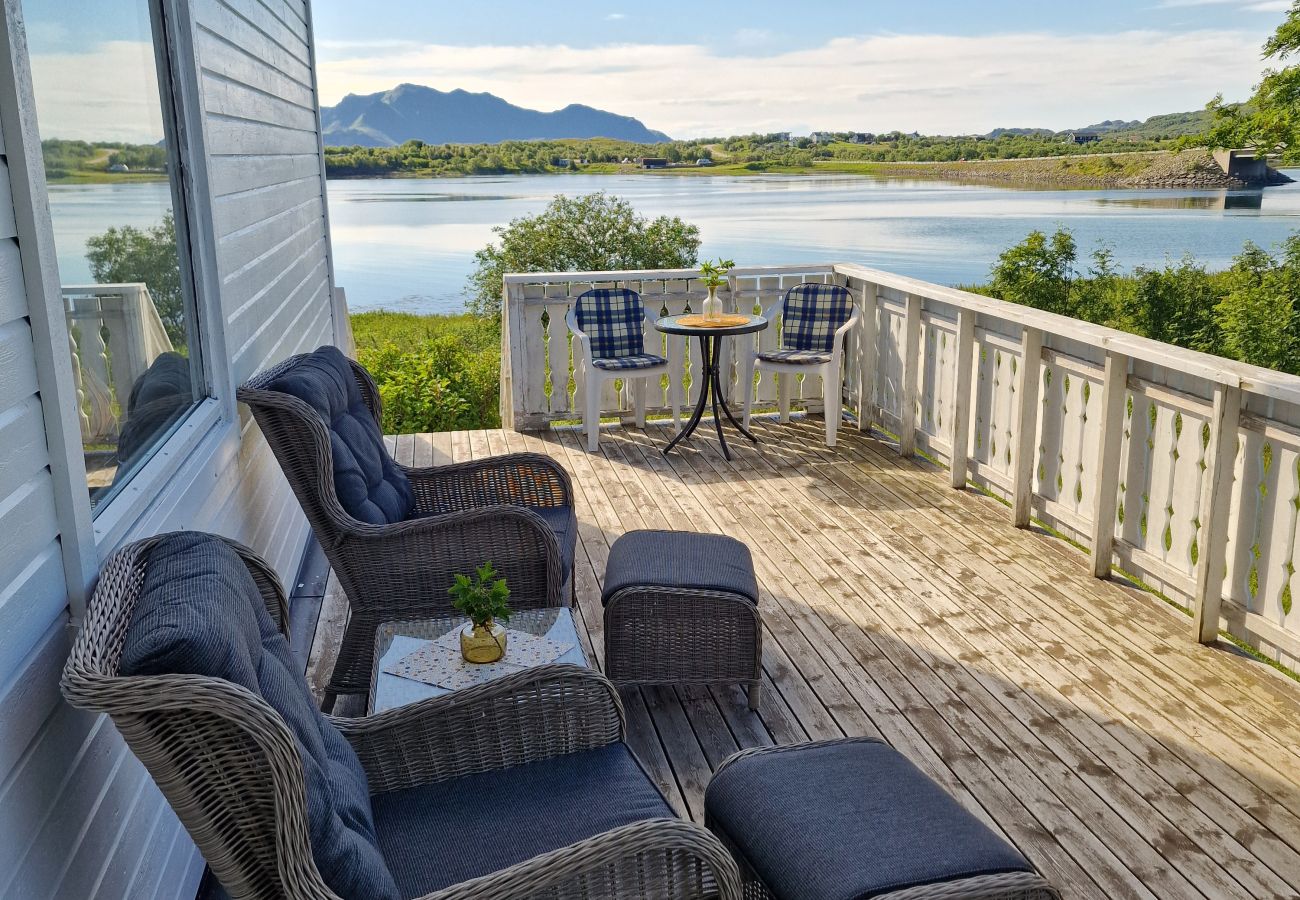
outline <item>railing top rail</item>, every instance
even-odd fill
[[[100,294],[129,293],[141,292],[147,289],[147,285],[143,282],[135,282],[133,283],[110,283],[79,285],[65,285],[61,287],[62,294],[66,296],[73,295],[78,296]]]
[[[643,280],[664,280],[694,278],[702,277],[699,269],[655,269],[651,270],[622,270],[534,273],[509,273],[504,276],[505,285],[548,283],[571,283]],[[815,262],[806,264],[736,267],[729,271],[729,276],[738,278],[790,274],[834,274],[837,264],[825,262]]]
[[[1036,328],[1046,333],[1057,335],[1234,387],[1238,386],[1248,392],[1300,404],[1300,377],[1164,343],[1115,329],[925,281],[856,264],[835,264],[836,273],[927,298],[1002,320]]]

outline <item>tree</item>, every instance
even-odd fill
[[[1218,296],[1204,267],[1187,255],[1177,264],[1168,264],[1162,269],[1139,268],[1134,271],[1135,289],[1123,308],[1118,311],[1117,326],[1156,340],[1206,352],[1218,352],[1218,326],[1215,308]]]
[[[1292,323],[1296,311],[1292,293],[1287,282],[1294,278],[1286,272],[1286,264],[1279,266],[1268,252],[1248,242],[1242,253],[1235,258],[1229,277],[1230,289],[1216,307],[1225,355],[1249,363],[1276,369],[1294,371],[1296,343]]]
[[[168,210],[158,225],[142,229],[132,226],[110,227],[105,233],[87,239],[86,254],[93,277],[99,283],[144,283],[148,288],[165,329],[174,346],[183,347],[187,342],[184,305],[173,212]]]
[[[651,220],[637,214],[630,201],[600,192],[573,198],[557,195],[539,215],[518,218],[493,230],[501,240],[475,253],[476,267],[467,284],[470,311],[482,316],[499,316],[503,276],[509,272],[577,271],[692,267],[697,262],[700,243],[698,228],[675,217],[662,216]]]
[[[1050,238],[1041,231],[1034,230],[1021,242],[1004,251],[993,268],[991,287],[994,295],[1002,299],[1065,315],[1074,315],[1070,286],[1076,275],[1077,245],[1070,231],[1059,228]]]
[[[1251,98],[1243,105],[1225,103],[1221,94],[1206,107],[1214,114],[1214,123],[1205,138],[1210,145],[1221,148],[1252,146],[1271,152],[1280,151],[1290,163],[1300,159],[1300,64],[1266,69]],[[1300,51],[1300,0],[1294,0],[1284,20],[1262,48],[1264,59],[1282,63]]]

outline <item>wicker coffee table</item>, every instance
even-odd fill
[[[385,622],[377,630],[372,678],[367,713],[372,714],[451,692],[445,688],[383,672],[381,668],[391,660],[409,653],[423,642],[435,639],[466,624],[467,619],[460,617],[440,617],[418,620]],[[564,643],[572,643],[572,649],[553,662],[588,666],[569,608],[551,607],[523,610],[514,613],[506,625],[511,629],[552,639]]]

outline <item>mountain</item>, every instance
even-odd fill
[[[1212,122],[1212,113],[1203,109],[1189,112],[1157,115],[1144,120],[1107,120],[1087,126],[1066,131],[1092,131],[1111,136],[1158,139],[1200,134],[1208,130]],[[1047,136],[1066,133],[1040,128],[997,128],[986,136],[994,139],[1005,134],[1027,136]]]
[[[321,108],[324,143],[331,146],[395,146],[413,138],[432,144],[456,143],[475,144],[517,140],[603,137],[640,143],[652,143],[670,140],[666,134],[648,128],[636,119],[575,103],[550,113],[519,107],[489,93],[472,93],[457,89],[448,93],[420,85],[402,84],[389,91],[366,95],[347,95],[337,106]]]

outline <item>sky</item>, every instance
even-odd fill
[[[349,93],[374,93],[404,82],[490,92],[522,106],[550,111],[577,102],[629,115],[676,138],[778,131],[844,130],[982,134],[996,127],[1078,128],[1106,119],[1133,119],[1200,108],[1218,92],[1233,101],[1248,96],[1263,67],[1259,47],[1282,19],[1288,0],[856,0],[751,0],[745,3],[662,0],[632,4],[614,0],[446,2],[442,0],[313,0],[321,103],[331,105]],[[23,0],[41,126],[44,136],[147,142],[161,137],[146,0]]]
[[[1009,0],[976,0],[720,2],[514,2],[453,3],[406,0],[360,3],[349,0],[314,0],[321,103],[329,106],[349,93],[374,93],[407,81],[446,90],[488,91],[525,107],[548,110],[579,102],[627,115],[678,138],[775,131],[847,130],[982,133],[997,127],[1079,128],[1104,119],[1132,119],[1200,108],[1218,92],[1233,100],[1247,97],[1263,66],[1259,47],[1282,19],[1288,0]]]

